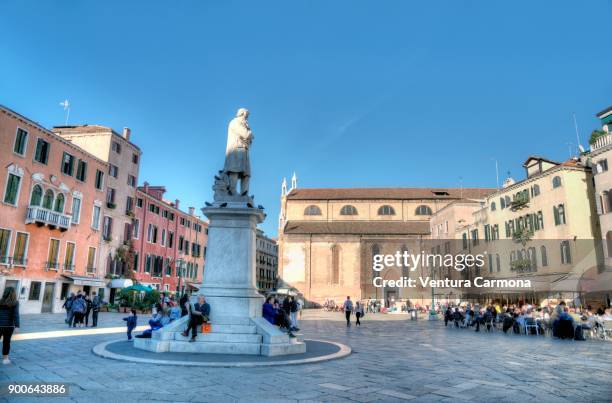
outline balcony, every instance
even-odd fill
[[[591,151],[595,151],[608,145],[612,144],[612,133],[606,133],[596,137],[596,138],[590,145],[590,147]],[[603,133],[605,132],[600,132]]]
[[[71,224],[71,216],[37,206],[29,206],[27,212],[25,223],[28,224],[35,223],[40,226],[47,225],[53,229],[58,228],[62,231],[68,230]]]

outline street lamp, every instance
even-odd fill
[[[179,297],[182,297],[182,290],[181,286],[182,272],[184,261],[182,258],[178,258],[176,261],[175,265],[175,269],[177,273],[178,277],[178,287]]]

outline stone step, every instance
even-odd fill
[[[196,339],[199,342],[223,342],[246,343],[262,343],[262,336],[258,334],[251,334],[229,333],[211,333],[213,332],[204,334],[198,333]],[[185,337],[179,333],[175,333],[175,340],[180,341],[188,341],[191,336]]]
[[[283,344],[268,344],[270,345],[263,344],[261,349],[262,349],[261,355],[268,356],[274,356],[294,354],[302,354],[306,352],[306,344],[303,342],[293,342]]]
[[[211,333],[230,333],[237,334],[235,333],[244,334],[256,334],[257,329],[255,325],[249,325],[227,324],[217,324],[211,323]]]
[[[260,355],[261,343],[234,343],[212,342],[183,342],[175,341],[169,343],[169,351],[172,352],[199,353],[222,354],[235,354]]]
[[[218,317],[211,318],[211,324],[216,325],[252,325],[250,318],[225,316],[225,317],[222,316]]]

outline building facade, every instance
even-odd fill
[[[612,106],[596,114],[601,123],[601,130],[594,130],[590,143],[590,151],[583,156],[583,160],[592,168],[594,183],[594,193],[602,242],[601,248],[602,254],[602,261],[597,275],[592,278],[588,285],[588,290],[594,299],[604,299],[609,307],[612,296],[612,172],[608,168],[608,161],[612,162]]]
[[[2,202],[0,206],[0,291],[9,286],[17,288],[22,313],[59,312],[67,294],[78,291],[105,293],[104,270],[101,248],[102,222],[107,184],[99,176],[108,170],[108,163],[23,116],[5,107],[0,107],[0,160],[5,171],[0,177],[0,188],[2,192]]]
[[[149,285],[161,291],[170,292],[190,292],[197,289],[203,278],[207,240],[208,224],[195,215],[195,209],[191,206],[187,213],[179,209],[180,205],[179,199],[172,202],[163,199],[166,189],[162,186],[151,186],[145,182],[144,186],[138,188],[136,194],[135,215],[131,232],[131,266],[134,270],[134,278],[145,285]]]
[[[131,132],[129,128],[124,128],[121,135],[108,127],[97,125],[81,125],[77,126],[58,126],[53,128],[54,132],[65,139],[82,148],[108,164],[107,170],[100,176],[106,187],[102,220],[102,243],[100,249],[100,256],[105,272],[113,281],[109,282],[109,292],[114,293],[116,289],[129,285],[128,265],[125,256],[129,248],[130,235],[133,223],[136,192],[141,154],[140,149],[130,141]]]
[[[528,288],[513,287],[475,288],[464,290],[463,298],[485,301],[494,300],[512,302],[524,301],[538,303],[550,299],[560,299],[571,300],[585,297],[584,282],[598,270],[600,234],[595,206],[592,171],[576,158],[560,163],[540,157],[529,157],[523,165],[526,171],[526,179],[516,182],[510,178],[505,181],[503,188],[487,196],[481,208],[475,207],[471,219],[456,227],[455,236],[460,253],[480,254],[484,256],[484,263],[482,267],[466,271],[465,275],[472,279],[478,276],[489,279],[504,280],[516,279],[529,280],[532,286]]]
[[[378,299],[391,306],[398,300],[430,298],[424,289],[384,288],[374,286],[373,279],[378,276],[388,280],[416,275],[405,268],[390,267],[378,272],[372,269],[373,256],[406,251],[415,252],[425,247],[423,242],[430,238],[430,216],[453,201],[465,198],[481,199],[496,189],[366,188],[329,189],[298,189],[294,179],[290,192],[283,183],[279,223],[279,274],[285,286],[293,287],[303,294],[307,304],[321,304],[328,300],[340,303],[349,295],[354,299]]]
[[[258,229],[256,239],[256,280],[258,289],[264,294],[277,289],[278,283],[278,246],[276,240],[268,237],[262,231]]]

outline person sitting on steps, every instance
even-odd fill
[[[191,330],[191,337],[189,341],[192,342],[196,341],[197,333],[197,328],[204,323],[208,323],[211,309],[209,304],[207,303],[204,295],[198,295],[198,302],[193,305],[194,306],[189,305],[189,320],[187,329],[181,334],[185,337],[187,337],[190,330]]]

